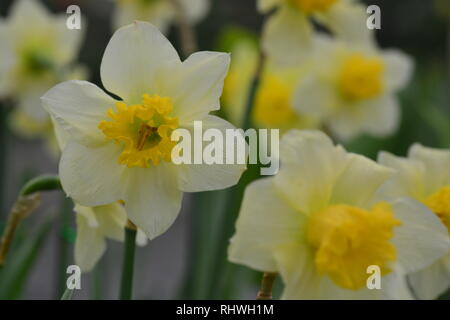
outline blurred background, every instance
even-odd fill
[[[382,29],[376,33],[380,47],[395,47],[412,56],[416,63],[414,79],[405,91],[401,92],[402,118],[400,130],[393,136],[385,140],[362,136],[346,145],[348,149],[374,158],[379,150],[387,150],[403,156],[411,143],[418,142],[428,146],[450,148],[450,21],[448,0],[372,0],[363,2],[380,6],[382,11]],[[254,298],[262,274],[226,262],[226,245],[215,246],[213,239],[219,230],[228,239],[233,232],[232,227],[227,229],[222,223],[225,212],[217,212],[221,202],[232,201],[221,192],[210,192],[202,194],[185,196],[182,212],[171,229],[136,252],[135,299],[214,298]],[[59,299],[66,277],[66,266],[73,263],[73,245],[75,237],[74,218],[70,202],[58,192],[44,195],[43,204],[20,228],[9,257],[9,266],[0,272],[0,299]],[[10,133],[0,143],[0,161],[4,163],[0,178],[4,183],[0,195],[0,230],[23,182],[31,177],[44,173],[57,173],[57,157],[49,153],[42,141],[22,138]],[[210,14],[196,26],[200,50],[216,50],[226,48],[227,30],[240,30],[259,36],[264,17],[256,11],[256,0],[212,0]],[[91,81],[100,86],[99,68],[103,52],[113,32],[111,19],[114,3],[107,0],[48,0],[42,1],[52,12],[64,12],[70,4],[79,5],[87,23],[86,36],[77,60],[88,67]],[[122,244],[110,240],[107,252],[94,271],[82,276],[82,290],[76,293],[75,299],[115,299],[118,295],[122,256]],[[0,17],[6,17],[13,0],[0,0]],[[179,49],[179,39],[176,27],[172,26],[168,34],[169,39]],[[0,130],[9,130],[7,120],[3,115]],[[195,204],[199,197],[203,198],[202,208]]]

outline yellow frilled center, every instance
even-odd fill
[[[445,225],[450,232],[450,186],[444,186],[435,193],[428,197],[424,202],[441,220]]]
[[[307,235],[308,242],[316,249],[315,264],[319,273],[330,277],[335,284],[343,288],[356,290],[365,286],[368,276],[367,267],[371,265],[378,265],[383,275],[391,271],[389,267],[390,263],[396,260],[396,248],[389,242],[393,236],[393,228],[401,224],[394,216],[390,205],[386,203],[378,203],[370,211],[344,204],[333,205],[311,216],[308,226]]]
[[[128,105],[123,102],[116,103],[117,111],[108,110],[108,117],[112,120],[106,121],[100,121],[99,128],[108,138],[112,139],[117,143],[123,144],[124,148],[118,160],[120,164],[126,165],[129,167],[140,167],[145,168],[149,167],[151,161],[154,165],[158,165],[161,160],[171,162],[171,152],[176,143],[170,140],[171,132],[178,127],[178,119],[170,116],[173,109],[171,98],[145,94],[141,105]]]
[[[271,128],[281,126],[293,120],[296,116],[296,115],[291,104],[291,93],[292,91],[289,85],[277,77],[269,75],[265,77],[257,93],[253,114],[253,119],[259,126]]]
[[[291,3],[299,9],[307,13],[322,12],[327,10],[339,0],[290,0]]]
[[[338,89],[343,97],[349,100],[361,100],[374,98],[381,94],[384,87],[383,78],[384,68],[384,64],[382,60],[378,58],[372,58],[366,57],[360,54],[353,54],[343,60],[342,68],[338,77]]]

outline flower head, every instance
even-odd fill
[[[129,24],[137,20],[148,21],[157,27],[161,32],[166,33],[177,15],[177,11],[174,6],[174,2],[170,0],[114,0],[117,6],[113,17],[113,21],[115,28],[118,28]],[[210,4],[210,0],[178,0],[187,17],[192,23],[196,23],[206,16],[209,10]]]
[[[415,144],[409,150],[408,158],[404,158],[395,156],[386,152],[380,153],[378,161],[382,164],[396,170],[396,174],[384,184],[380,191],[380,196],[394,200],[406,196],[413,198],[423,203],[432,212],[437,216],[447,230],[450,230],[450,150],[434,149]],[[410,275],[410,282],[416,295],[421,299],[434,299],[447,290],[450,285],[450,252],[430,266]]]
[[[36,0],[19,0],[14,2],[9,17],[4,20],[0,21],[0,38],[2,42],[0,49],[0,97],[12,97],[17,103],[12,118],[12,126],[15,131],[27,137],[34,137],[39,136],[49,139],[51,147],[55,148],[51,122],[48,116],[39,103],[40,96],[59,81],[76,77],[85,77],[85,70],[79,66],[72,68],[70,65],[75,59],[83,37],[83,30],[69,30],[66,25],[67,16],[63,14],[52,14]]]
[[[310,63],[310,67],[296,90],[294,101],[295,108],[302,114],[318,119],[335,135],[342,140],[349,140],[362,133],[366,133],[376,136],[385,136],[393,133],[398,126],[400,113],[398,102],[394,94],[407,85],[412,74],[413,64],[409,57],[398,51],[392,50],[381,51],[372,46],[349,45],[339,41],[335,41],[324,36],[316,37],[317,44],[317,53]]]
[[[166,231],[174,221],[180,211],[183,192],[193,192],[225,188],[235,184],[245,169],[245,165],[214,164],[174,164],[169,156],[174,144],[167,139],[175,128],[182,128],[193,132],[193,121],[202,121],[203,128],[234,129],[231,124],[208,113],[220,108],[219,102],[230,59],[228,54],[211,52],[197,52],[182,62],[170,42],[150,23],[136,22],[131,25],[121,28],[114,34],[107,47],[101,65],[101,77],[105,88],[123,100],[115,100],[93,84],[83,81],[69,81],[57,85],[42,97],[43,105],[58,125],[57,136],[67,135],[69,141],[64,149],[60,164],[60,176],[64,191],[78,203],[84,206],[101,206],[123,199],[129,219],[151,239]]]
[[[276,12],[271,16],[264,27],[263,42],[264,49],[267,53],[277,64],[292,65],[304,61],[306,57],[310,54],[315,44],[313,40],[313,36],[314,30],[310,20],[312,19],[318,22],[334,32],[340,39],[354,43],[365,43],[371,39],[371,34],[366,27],[366,14],[362,5],[353,0],[258,0],[258,6],[259,10],[264,13],[276,8]]]
[[[247,188],[236,227],[236,232],[231,241],[228,258],[233,262],[243,264],[261,271],[280,273],[285,285],[283,299],[360,299],[389,298],[398,299],[411,298],[403,275],[427,266],[447,253],[450,243],[446,230],[435,216],[419,202],[406,198],[391,201],[375,198],[382,184],[393,175],[393,171],[361,156],[345,152],[341,146],[334,146],[326,135],[317,131],[302,131],[292,130],[284,135],[280,147],[281,168],[277,176],[256,181]],[[368,278],[367,268],[374,265],[380,269],[382,288],[378,290],[369,290],[366,286]]]
[[[119,241],[124,241],[124,230],[127,220],[127,216],[123,206],[118,202],[113,204],[94,207],[86,207],[79,205],[75,206],[77,229],[77,235],[75,245],[75,263],[81,268],[82,272],[88,272],[92,270],[100,259],[106,249],[107,239],[111,239]],[[147,239],[143,232],[138,230],[136,242],[142,246],[147,243]]]

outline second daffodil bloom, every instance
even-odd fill
[[[64,80],[76,75],[81,77],[85,72],[80,66],[72,69],[70,65],[76,57],[84,34],[83,30],[69,30],[66,25],[67,14],[53,14],[36,0],[18,0],[12,5],[9,16],[5,19],[0,19],[0,40],[2,44],[0,48],[0,98],[9,97],[16,103],[12,118],[12,126],[15,131],[27,137],[42,137],[47,138],[53,143],[52,125],[49,116],[41,107],[39,99],[47,90],[60,81]],[[50,145],[56,149],[56,145]]]
[[[99,206],[123,200],[128,218],[151,239],[165,232],[174,221],[180,210],[183,192],[194,192],[226,188],[236,184],[245,169],[245,165],[197,164],[185,164],[175,165],[171,160],[171,152],[176,143],[171,140],[171,133],[178,128],[193,130],[194,121],[202,121],[203,128],[234,129],[231,124],[208,113],[220,108],[219,101],[230,60],[229,54],[210,52],[197,52],[182,62],[173,46],[153,25],[143,22],[137,22],[118,30],[111,39],[104,53],[100,71],[103,84],[107,90],[123,100],[116,100],[91,83],[83,81],[69,81],[57,85],[42,97],[43,105],[53,118],[70,137],[63,151],[59,169],[62,186],[67,194],[82,206]]]
[[[113,18],[115,29],[129,24],[137,20],[147,21],[159,28],[161,32],[166,33],[174,20],[176,19],[177,13],[173,0],[114,0],[116,4],[116,7]],[[209,10],[210,4],[210,0],[177,0],[179,4],[191,23],[196,23],[206,16]]]
[[[302,61],[311,53],[310,51],[314,46],[313,36],[314,30],[311,18],[332,30],[339,38],[351,42],[366,42],[370,40],[371,34],[366,26],[366,22],[367,16],[365,12],[365,8],[355,0],[258,0],[258,8],[260,12],[267,13],[276,8],[276,12],[271,16],[264,27],[263,40],[263,47],[266,52],[276,63],[283,64],[297,64]]]
[[[450,231],[450,150],[434,149],[415,144],[410,148],[408,158],[398,157],[386,152],[379,153],[379,163],[392,168],[397,171],[396,175],[391,178],[382,188],[380,193],[384,197],[389,197],[392,199],[407,196],[414,198],[426,205],[442,222],[443,226]],[[421,299],[434,299],[447,290],[450,286],[450,252],[429,267],[422,270],[409,276],[409,280],[416,295]]]
[[[397,50],[386,50],[382,51],[372,46],[350,45],[321,35],[316,37],[317,47],[317,53],[310,63],[310,69],[296,90],[294,104],[299,113],[318,119],[340,140],[349,140],[363,133],[381,137],[393,134],[397,128],[400,120],[400,109],[396,93],[407,85],[411,77],[413,69],[413,62],[409,57]]]
[[[450,243],[446,230],[435,215],[419,202],[409,198],[404,198],[391,202],[383,200],[375,201],[375,196],[381,185],[392,175],[393,171],[359,155],[346,153],[342,147],[334,145],[326,135],[318,131],[302,131],[294,130],[285,134],[280,145],[281,168],[276,176],[255,181],[247,188],[236,227],[236,232],[231,241],[228,258],[233,262],[243,264],[261,271],[279,273],[285,285],[283,299],[406,299],[411,297],[404,275],[430,265],[449,251]],[[366,286],[371,273],[367,271],[371,265],[379,270],[381,290],[371,290]]]
[[[125,234],[124,229],[127,222],[127,216],[124,208],[119,202],[113,204],[95,207],[86,207],[78,205],[75,206],[77,229],[77,235],[75,245],[75,263],[81,268],[82,272],[88,272],[92,270],[100,259],[106,249],[107,239],[111,239],[119,241],[124,241]],[[138,230],[136,241],[138,245],[142,246],[147,243],[147,239],[141,230]]]

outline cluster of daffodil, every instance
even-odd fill
[[[253,125],[264,128],[278,128],[282,130],[312,128],[323,129],[330,133],[341,141],[348,141],[363,133],[381,137],[393,134],[398,127],[400,112],[396,93],[407,85],[412,74],[413,64],[410,58],[397,50],[381,50],[377,46],[373,32],[366,27],[367,16],[364,7],[356,1],[350,0],[258,0],[258,7],[262,13],[271,12],[263,30],[261,45],[266,62],[263,67],[261,83],[258,89],[252,117]],[[255,61],[258,54],[257,46],[248,44],[247,40],[237,40],[231,51],[235,54],[224,92],[224,105],[227,113],[235,124],[240,124],[249,87],[256,65]],[[315,31],[312,22],[317,22],[329,30],[331,34]]]
[[[70,66],[81,43],[82,33],[68,31],[63,17],[50,14],[34,0],[17,0],[8,20],[0,21],[0,95],[18,100],[13,122],[19,131],[54,136],[61,153],[59,172],[62,188],[75,204],[77,227],[75,261],[85,273],[92,270],[106,249],[106,239],[124,240],[124,229],[131,225],[138,233],[132,244],[142,245],[162,234],[173,224],[181,209],[183,193],[225,189],[238,183],[247,166],[239,164],[174,164],[171,155],[176,143],[170,138],[176,129],[194,130],[194,121],[202,121],[203,128],[236,129],[231,123],[211,113],[219,110],[222,96],[228,118],[240,127],[249,106],[252,110],[252,122],[256,127],[280,129],[283,135],[280,146],[281,168],[277,175],[255,181],[247,187],[228,253],[229,260],[263,272],[280,274],[284,284],[283,299],[434,299],[450,287],[450,150],[439,150],[413,145],[406,159],[382,152],[377,162],[347,151],[318,129],[326,130],[339,140],[347,141],[362,133],[383,136],[393,133],[398,125],[400,113],[396,93],[408,83],[413,68],[410,59],[398,51],[378,49],[372,33],[366,28],[366,13],[357,0],[258,0],[260,12],[270,14],[262,35],[262,55],[252,42],[244,41],[235,44],[231,66],[229,54],[217,52],[195,52],[183,61],[164,35],[177,15],[193,24],[206,15],[209,5],[208,0],[117,0],[114,23],[119,28],[108,42],[100,67],[101,81],[107,92],[92,83],[82,80]],[[380,268],[381,288],[374,290],[367,286],[369,266]],[[330,34],[316,32],[313,23],[322,24]],[[254,74],[259,75],[258,87],[252,88]],[[266,59],[261,71],[258,60]],[[40,95],[43,109],[36,106]]]
[[[57,145],[55,141],[50,118],[40,105],[39,98],[51,87],[62,80],[82,78],[86,76],[86,71],[83,66],[74,64],[76,56],[83,38],[83,30],[73,31],[66,27],[67,14],[52,14],[36,0],[17,0],[13,4],[8,17],[0,20],[0,39],[2,43],[0,50],[0,99],[11,99],[15,104],[11,118],[11,126],[18,134],[31,138],[39,137],[45,138],[52,151],[57,151]]]

